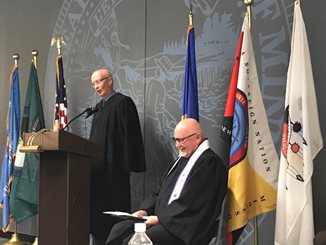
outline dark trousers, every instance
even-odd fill
[[[113,227],[105,244],[106,245],[127,245],[134,233],[134,223],[128,220],[120,222]],[[166,244],[175,245],[186,245],[181,240],[169,233],[162,225],[158,224],[147,228],[146,232],[147,236],[152,240],[153,245],[168,245]]]
[[[93,242],[93,244],[91,245],[104,245],[105,243],[105,237],[104,239],[100,237],[92,236]]]

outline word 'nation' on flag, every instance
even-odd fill
[[[24,153],[17,151],[16,161],[14,167],[10,205],[11,213],[16,223],[19,223],[38,213],[38,180],[39,158],[39,153]],[[21,133],[32,132],[36,132],[46,127],[45,124],[42,104],[36,67],[35,67],[33,62],[31,65],[29,78],[26,95],[21,127]],[[19,146],[22,146],[22,138],[20,143]]]
[[[6,126],[7,130],[7,136],[6,147],[4,153],[2,165],[1,180],[0,184],[1,192],[0,205],[3,209],[3,218],[2,227],[3,231],[8,231],[9,227],[10,209],[10,192],[11,186],[12,176],[16,154],[19,138],[20,112],[20,94],[19,81],[18,66],[19,65],[15,64],[12,71],[10,78],[10,83],[11,83],[9,103],[7,118]]]
[[[314,84],[307,38],[305,26],[299,2],[295,3],[292,35],[291,52],[287,77],[282,144],[278,185],[276,217],[275,236],[275,244],[297,245],[301,245],[313,244],[314,231],[312,192],[312,184],[313,160],[323,146],[323,142],[320,129]]]
[[[63,64],[62,55],[58,55],[56,59],[56,92],[55,105],[54,126],[54,130],[57,130],[66,126],[68,120],[67,115],[67,106],[66,87],[64,77]]]
[[[247,15],[244,20],[236,52],[234,66],[226,104],[224,125],[222,127],[225,137],[231,137],[231,145],[229,159],[228,195],[229,211],[227,230],[228,234],[227,238],[229,244],[234,244],[250,219],[258,215],[275,209],[278,166],[278,158],[269,128],[265,110],[260,90],[255,62],[248,17]]]
[[[187,33],[187,44],[186,42],[187,50],[186,61],[185,66],[185,70],[183,88],[182,113],[182,118],[193,118],[199,121],[198,97],[197,78],[196,64],[195,45],[195,36],[194,27],[192,24],[192,12],[190,12],[189,17],[190,22],[188,26]]]

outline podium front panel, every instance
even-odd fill
[[[38,234],[39,244],[43,245],[89,245],[89,239],[90,195],[90,158],[73,153],[58,151],[45,151],[40,154],[39,191],[39,215]]]

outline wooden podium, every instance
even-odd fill
[[[61,130],[53,132],[31,133],[24,134],[24,152],[36,151],[40,152],[39,181],[38,237],[38,244],[43,245],[89,245],[90,207],[90,176],[91,158],[100,155],[100,148],[95,144],[87,140],[65,131]]]

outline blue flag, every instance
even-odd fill
[[[183,87],[183,93],[182,114],[182,118],[193,118],[199,121],[198,97],[197,78],[196,66],[195,43],[195,38],[194,27],[190,24],[187,31],[187,53],[185,67],[185,71]]]
[[[39,161],[39,153],[24,153],[17,151],[13,174],[10,199],[10,206],[11,214],[17,224],[38,213],[38,183]],[[46,127],[45,124],[42,104],[36,67],[35,67],[33,63],[31,65],[29,78],[25,100],[25,103],[22,117],[21,130],[21,134],[28,132],[36,132]],[[19,145],[20,147],[22,144],[22,139]]]
[[[2,227],[3,231],[7,231],[9,228],[10,204],[10,200],[9,197],[10,193],[10,189],[14,164],[19,137],[20,113],[20,99],[18,67],[17,65],[14,65],[12,73],[10,78],[11,82],[10,94],[8,111],[6,129],[7,127],[7,139],[6,146],[3,159],[1,177],[0,185],[1,191],[1,197],[0,204],[3,209],[3,220]]]

